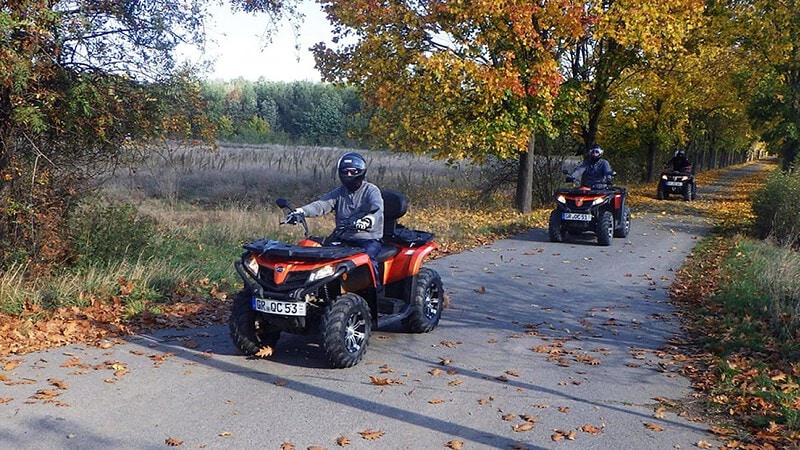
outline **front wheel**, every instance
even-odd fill
[[[614,223],[612,211],[605,211],[600,213],[600,216],[597,225],[596,231],[597,237],[597,241],[599,245],[608,246],[611,244],[611,240],[614,232]]]
[[[688,182],[685,182],[682,191],[684,201],[690,201],[693,199],[692,196],[692,184]]]
[[[443,288],[441,279],[438,273],[431,269],[425,268],[421,268],[417,276],[416,288],[411,301],[412,312],[409,317],[403,319],[402,323],[407,330],[416,333],[423,333],[432,331],[438,324],[441,317],[443,304]]]
[[[665,199],[665,187],[663,181],[659,181],[657,188],[656,199],[661,200]]]
[[[231,309],[231,314],[229,320],[229,329],[232,340],[236,347],[244,354],[248,356],[252,356],[259,352],[263,347],[267,346],[274,348],[280,336],[280,331],[272,332],[263,332],[258,329],[256,319],[256,314],[252,307],[252,296],[248,290],[243,290],[235,295]]]
[[[369,308],[365,300],[357,294],[347,293],[337,299],[325,314],[322,325],[323,333],[323,346],[326,354],[334,368],[341,368],[352,367],[361,360],[366,351],[371,331],[371,317]]]
[[[614,231],[614,237],[619,238],[623,238],[627,237],[630,231],[631,225],[631,212],[629,207],[626,205],[622,207],[621,216],[621,223],[617,224],[620,226]]]
[[[565,233],[561,229],[562,222],[560,213],[557,209],[551,212],[549,220],[549,227],[548,231],[550,242],[562,242],[565,237]]]

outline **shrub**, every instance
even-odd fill
[[[117,206],[92,206],[84,207],[71,218],[70,224],[72,247],[77,256],[77,264],[83,266],[120,260],[131,256],[137,258],[144,252],[156,234],[156,228],[153,220],[139,214],[134,206],[127,204]]]
[[[793,247],[797,247],[800,243],[800,209],[797,205],[797,198],[800,198],[800,174],[789,174],[781,172],[775,172],[768,179],[764,187],[756,192],[752,205],[755,221],[756,230],[761,238],[771,237],[779,244]]]

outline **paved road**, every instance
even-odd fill
[[[166,332],[130,337],[104,349],[72,346],[22,356],[0,373],[0,447],[19,449],[165,448],[171,444],[186,448],[282,448],[339,448],[337,438],[347,437],[351,449],[439,449],[462,444],[465,449],[516,448],[613,449],[695,448],[702,440],[719,446],[705,424],[663,406],[693,401],[688,381],[677,373],[678,365],[661,350],[679,342],[680,328],[666,293],[675,273],[709,224],[697,217],[634,211],[633,230],[627,239],[615,239],[611,247],[598,247],[588,240],[559,244],[550,243],[544,228],[429,263],[441,273],[451,304],[435,332],[416,336],[391,330],[375,333],[363,363],[351,369],[328,370],[322,350],[309,338],[285,336],[271,360],[249,360],[237,354],[224,326]],[[375,385],[369,377],[388,378],[393,384]],[[677,202],[664,204],[680,211]]]

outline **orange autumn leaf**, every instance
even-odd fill
[[[652,423],[644,423],[645,428],[647,428],[647,429],[655,432],[659,432],[664,431],[664,428],[656,424]]]
[[[432,399],[427,402],[430,404],[440,404],[445,402],[445,400],[443,399]]]
[[[522,432],[531,430],[534,426],[534,424],[529,422],[526,422],[522,424],[517,424],[513,426],[513,431],[518,432]]]
[[[280,450],[293,450],[295,449],[295,445],[291,443],[287,442],[283,442],[280,447]]]
[[[339,436],[336,440],[337,445],[341,447],[347,446],[351,444],[351,440],[346,436],[342,435],[343,436]]]
[[[588,424],[587,424],[582,427],[581,426],[581,431],[594,435],[600,434],[602,432],[602,428],[598,428]]]
[[[373,440],[381,438],[385,433],[385,431],[368,429],[363,431],[359,432],[363,439],[368,440]]]
[[[402,385],[405,383],[400,380],[389,378],[382,378],[378,377],[370,376],[370,380],[373,384],[381,386],[392,385]]]
[[[183,441],[172,437],[168,437],[165,441],[166,445],[173,447],[181,446],[183,443]]]
[[[464,447],[464,443],[461,441],[456,440],[452,440],[447,442],[444,446],[453,450],[462,450]]]

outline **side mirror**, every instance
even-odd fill
[[[280,198],[276,199],[276,204],[281,208],[290,208],[290,205],[288,200],[284,198]]]

